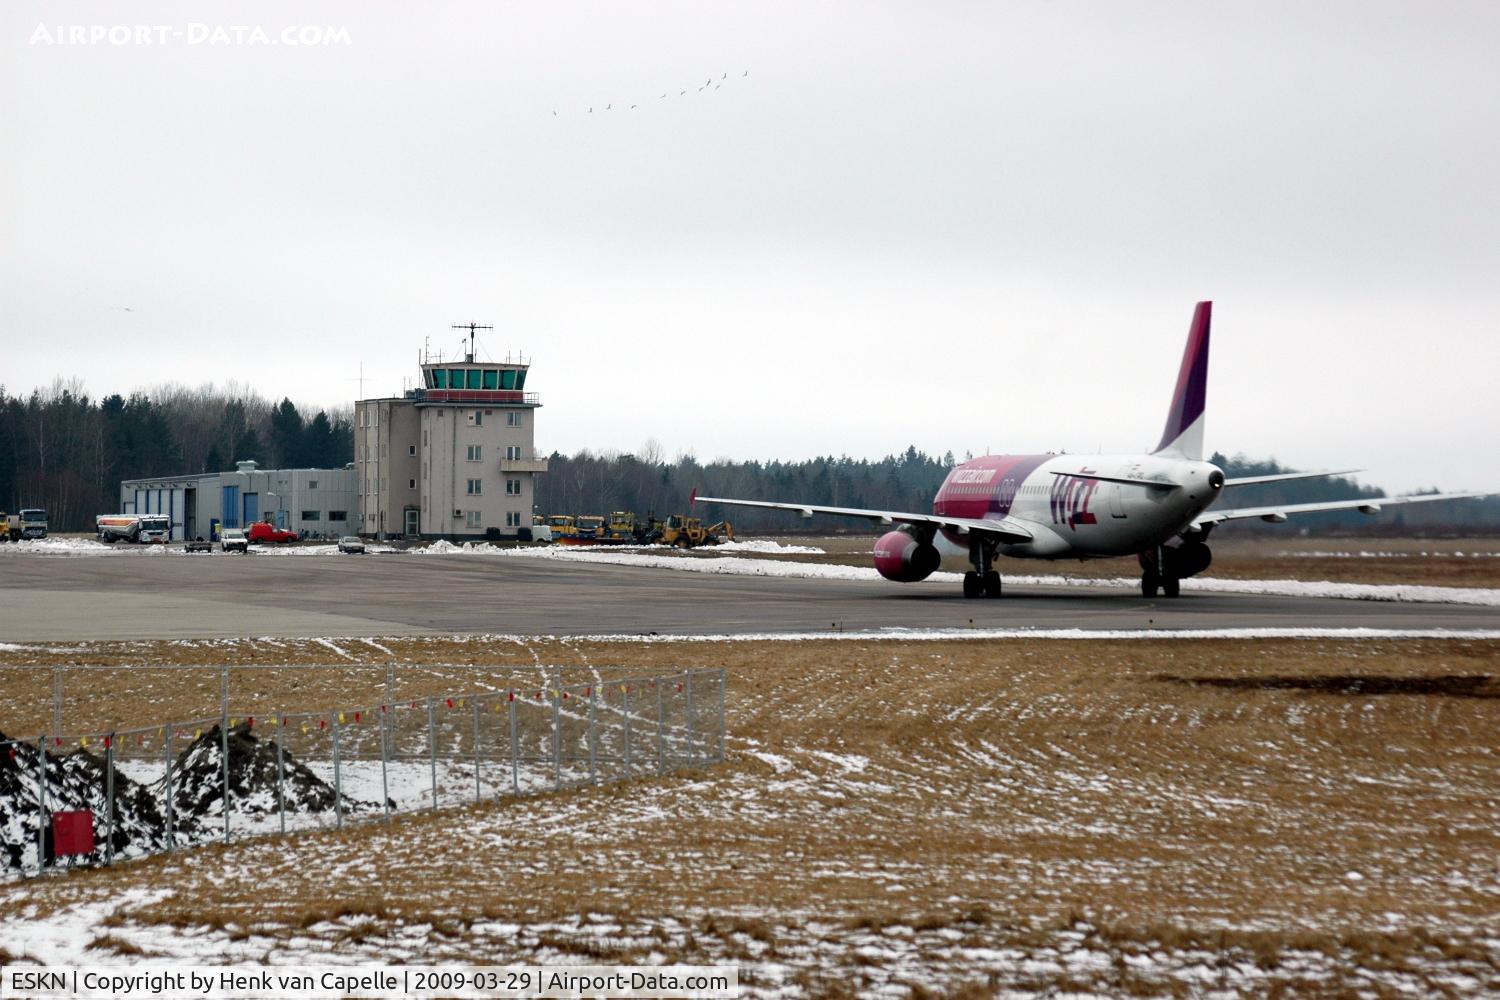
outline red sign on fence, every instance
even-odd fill
[[[52,813],[54,852],[56,856],[86,855],[92,853],[95,849],[93,829],[93,813],[89,810],[77,810]]]

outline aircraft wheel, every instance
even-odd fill
[[[971,571],[965,573],[963,584],[963,593],[966,598],[977,598],[983,596],[984,589],[982,580],[977,573]]]
[[[996,571],[991,570],[983,577],[983,584],[984,596],[988,598],[998,598],[1002,596],[1002,583],[1000,574]]]
[[[1157,596],[1159,585],[1159,580],[1156,573],[1152,571],[1148,571],[1142,574],[1141,583],[1141,588],[1143,596],[1147,598],[1153,598]]]
[[[1161,586],[1163,595],[1168,598],[1177,598],[1180,593],[1180,579],[1168,577],[1161,580]]]

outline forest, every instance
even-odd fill
[[[353,458],[352,411],[306,413],[286,398],[276,405],[241,385],[189,387],[170,385],[151,391],[92,399],[78,382],[57,381],[46,390],[35,390],[28,397],[11,396],[0,385],[0,509],[14,511],[24,506],[46,508],[53,532],[92,530],[94,516],[116,510],[121,480],[231,470],[239,459],[255,459],[264,467],[340,467]]]
[[[26,397],[12,396],[0,385],[0,509],[14,511],[24,506],[48,509],[52,531],[92,531],[94,515],[115,510],[121,480],[231,470],[237,460],[254,459],[263,468],[338,468],[353,460],[352,408],[311,412],[285,398],[276,404],[241,385],[172,386],[92,399],[78,382],[59,381]],[[690,494],[808,502],[836,506],[925,511],[950,468],[973,456],[929,455],[912,446],[879,459],[825,456],[799,461],[717,459],[703,464],[689,453],[668,459],[654,439],[634,453],[580,451],[572,455],[551,453],[549,472],[537,478],[535,502],[540,513],[601,513],[631,509],[640,517],[686,511]],[[1446,502],[1400,508],[1376,520],[1348,512],[1299,518],[1295,528],[1250,522],[1231,526],[1233,531],[1500,531],[1500,498],[1482,501]],[[1347,478],[1335,477],[1235,489],[1229,502],[1237,506],[1382,496],[1383,491]],[[864,522],[819,517],[809,524],[792,514],[775,511],[702,509],[711,519],[727,516],[741,529],[756,531],[869,530]],[[1289,471],[1274,460],[1215,454],[1210,459],[1232,477]]]

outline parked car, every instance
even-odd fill
[[[361,554],[365,552],[365,546],[363,540],[358,536],[351,535],[340,537],[338,544],[338,550],[340,553]]]
[[[237,528],[225,528],[220,530],[220,547],[222,551],[227,552],[237,551],[244,554],[248,552],[248,540],[244,530]]]
[[[202,552],[210,552],[212,548],[212,543],[206,540],[201,536],[197,536],[196,538],[186,541],[184,547],[185,551],[189,553]]]
[[[279,528],[268,522],[254,522],[247,530],[247,539],[250,544],[271,543],[285,544],[299,540],[296,532]]]

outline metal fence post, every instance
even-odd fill
[[[62,722],[64,689],[62,669],[60,666],[53,669],[53,706],[52,735],[60,734],[63,730]]]
[[[627,682],[622,684],[623,708],[624,718],[623,722],[624,730],[624,770],[626,778],[630,777],[632,772],[631,753],[632,723],[630,709],[630,686]]]
[[[221,716],[221,742],[223,790],[224,830],[224,842],[228,844],[230,836],[230,812],[231,808],[228,742],[228,714]]]
[[[683,675],[686,699],[687,741],[688,761],[689,767],[698,764],[697,758],[695,736],[695,718],[692,688],[692,671],[685,671]]]
[[[388,823],[391,815],[391,801],[389,793],[388,772],[388,746],[387,739],[389,732],[388,717],[393,715],[393,706],[389,703],[382,706],[381,719],[381,737],[380,741],[381,757],[382,792],[382,801],[385,818]]]
[[[438,796],[436,759],[436,744],[433,697],[428,695],[427,702],[428,732],[432,798],[431,809],[437,809]]]
[[[105,764],[106,832],[105,863],[110,866],[113,861],[113,839],[115,814],[113,748],[116,734],[112,732],[105,737]]]
[[[165,777],[165,785],[166,797],[165,807],[167,842],[167,849],[170,853],[175,848],[175,827],[173,777],[173,764],[172,747],[174,732],[174,725],[169,723],[165,727],[164,755],[166,768]]]
[[[510,751],[513,795],[519,795],[518,772],[518,737],[515,699],[516,693],[513,691],[508,693],[508,716],[510,740]]]
[[[331,712],[332,743],[336,821],[336,828],[341,829],[343,815],[341,785],[341,777],[339,712]]]
[[[588,703],[587,726],[587,734],[589,761],[590,783],[598,785],[596,752],[597,738],[596,711],[594,685],[590,685],[587,689]]]
[[[279,723],[278,727],[282,732],[275,741],[276,747],[276,792],[280,825],[280,832],[284,835],[286,831],[286,811],[284,797],[284,759],[283,748],[285,724],[286,719],[278,714],[276,718]]]
[[[476,804],[480,802],[482,797],[481,786],[480,722],[480,699],[474,698],[472,707],[473,721],[473,737],[474,747]]]
[[[560,708],[561,692],[559,688],[554,688],[552,692],[553,710],[553,747],[554,785],[555,789],[561,789],[561,755]]]
[[[726,704],[727,671],[723,668],[719,668],[718,709],[718,747],[717,762],[722,764],[725,760]]]
[[[47,811],[46,741],[46,734],[38,738],[38,794],[39,822],[37,834],[37,859],[39,872],[46,866],[45,842],[46,838],[46,829],[49,819]]]
[[[660,679],[652,680],[657,692],[657,742],[658,774],[665,774],[666,770],[665,757],[665,727],[663,695]]]

